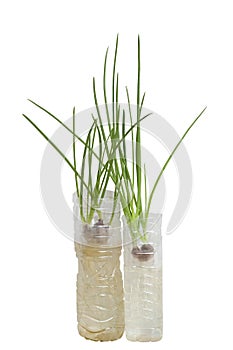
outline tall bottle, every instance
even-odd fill
[[[77,292],[77,310],[78,330],[80,335],[88,339],[96,341],[107,341],[119,339],[122,335],[124,331],[124,312],[123,285],[122,276],[120,268],[120,259],[122,242],[121,237],[121,231],[120,212],[119,205],[116,205],[113,220],[111,220],[113,208],[113,192],[107,191],[106,196],[101,202],[101,207],[96,209],[92,223],[88,224],[82,221],[79,214],[80,210],[76,195],[73,196],[74,208],[75,248],[77,259],[78,257]]]

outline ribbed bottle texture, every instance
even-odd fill
[[[107,341],[119,339],[122,335],[124,331],[124,311],[123,286],[122,275],[120,269],[121,241],[121,232],[119,212],[109,226],[108,223],[109,213],[106,213],[106,206],[102,211],[103,221],[100,225],[97,218],[93,219],[97,224],[88,225],[82,222],[76,215],[74,219],[76,236],[75,243],[75,249],[78,260],[77,289],[77,308],[78,330],[81,336],[96,341]],[[78,212],[77,201],[74,201],[74,212]]]
[[[161,223],[161,216],[157,215],[156,216],[150,215],[146,237],[143,235],[143,240],[138,237],[132,241],[129,228],[125,220],[124,221],[124,278],[125,300],[125,329],[127,339],[133,341],[157,341],[162,338],[163,324],[162,297],[162,241],[160,229]]]
[[[124,309],[123,300],[122,277],[120,269],[120,263],[119,259],[121,252],[121,248],[97,248],[84,246],[76,243],[76,251],[79,262],[79,268],[77,278],[77,302],[78,328],[80,335],[88,339],[105,341],[118,339],[122,336],[124,329]]]

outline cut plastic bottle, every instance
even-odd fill
[[[125,218],[123,218],[124,226],[124,278],[125,300],[125,326],[126,336],[128,340],[145,342],[152,341],[158,341],[162,338],[163,326],[162,293],[162,248],[161,225],[161,215],[149,215],[146,233],[136,231],[132,232],[127,223]]]
[[[108,192],[106,197],[102,202],[101,208],[97,208],[99,213],[101,210],[101,220],[96,212],[92,225],[87,224],[80,220],[78,202],[76,196],[74,196],[74,213],[75,235],[75,249],[78,260],[77,289],[77,310],[78,330],[81,336],[96,341],[107,341],[119,339],[122,335],[124,331],[124,316],[123,285],[122,276],[120,268],[121,243],[121,232],[120,213],[119,206],[116,207],[113,220],[109,226],[110,218],[112,214],[113,200]]]

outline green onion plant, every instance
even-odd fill
[[[152,202],[160,179],[177,149],[187,134],[204,112],[206,107],[201,112],[187,129],[165,162],[152,187],[149,192],[147,181],[147,168],[148,164],[144,164],[142,157],[141,130],[141,124],[144,119],[149,117],[151,113],[142,116],[145,93],[141,96],[141,68],[140,39],[138,35],[137,72],[136,105],[137,105],[136,120],[133,120],[132,106],[128,87],[125,88],[127,103],[127,112],[119,102],[119,74],[117,72],[118,36],[117,34],[114,56],[111,81],[111,96],[109,104],[107,89],[107,77],[108,47],[105,54],[103,72],[103,94],[106,119],[105,123],[103,112],[99,105],[96,88],[96,78],[92,82],[95,111],[92,115],[92,123],[85,139],[76,134],[76,119],[75,108],[73,108],[72,129],[70,128],[57,117],[46,109],[30,99],[29,101],[64,127],[71,135],[73,143],[73,156],[71,161],[29,117],[23,114],[23,116],[51,145],[57,151],[74,173],[77,198],[79,202],[81,221],[91,224],[96,211],[100,220],[102,218],[101,205],[103,199],[110,184],[114,184],[114,197],[111,220],[113,219],[116,204],[119,198],[125,216],[129,225],[132,238],[140,237],[145,243],[147,239],[146,230]],[[132,159],[130,163],[127,157],[126,137],[130,137]],[[77,159],[77,153],[81,153],[77,148],[77,143],[83,146],[82,161],[78,168]],[[93,164],[94,160],[98,162],[97,175],[93,175]],[[129,116],[129,123],[126,120],[126,111]],[[129,124],[129,128],[125,127]],[[98,152],[96,149],[98,144]]]
[[[62,151],[26,114],[21,114],[50,144],[61,156],[72,170],[74,174],[77,198],[79,202],[80,214],[82,221],[90,224],[96,211],[100,219],[102,219],[101,208],[101,204],[104,197],[110,181],[114,184],[114,199],[110,224],[114,216],[114,212],[120,190],[120,184],[123,176],[116,161],[115,156],[118,148],[113,146],[117,143],[113,140],[119,136],[119,130],[120,107],[118,104],[118,77],[115,72],[118,42],[117,36],[114,60],[112,78],[112,111],[109,110],[107,99],[106,84],[106,66],[108,50],[107,50],[105,57],[103,84],[106,110],[108,125],[107,132],[104,127],[100,109],[98,105],[95,84],[95,78],[93,78],[93,91],[96,110],[96,117],[92,113],[93,122],[87,134],[86,139],[82,139],[76,132],[76,123],[75,106],[73,109],[73,119],[72,129],[70,128],[57,117],[46,109],[35,102],[29,99],[30,102],[56,121],[72,134],[73,142],[73,158],[71,162]],[[82,161],[79,171],[76,160],[77,151],[76,141],[83,145]],[[95,178],[93,172],[93,156],[98,160],[98,169]],[[125,134],[125,137],[136,127],[137,123],[132,124]],[[96,143],[98,146],[98,152],[95,151]],[[109,147],[109,140],[111,140],[112,147]],[[149,116],[149,114],[141,118],[141,120]]]
[[[126,124],[125,109],[121,111],[121,107],[118,101],[119,75],[117,73],[116,86],[114,85],[115,77],[118,42],[118,37],[117,35],[114,59],[113,74],[112,99],[113,103],[112,112],[112,120],[109,116],[108,105],[106,90],[106,69],[108,50],[106,52],[104,64],[104,68],[103,85],[105,105],[108,118],[108,125],[111,144],[110,154],[112,158],[108,160],[110,171],[115,178],[122,179],[118,192],[124,214],[127,220],[133,240],[138,237],[145,242],[147,241],[147,226],[151,208],[152,201],[155,195],[158,184],[164,172],[177,149],[190,130],[204,112],[206,108],[206,106],[194,120],[177,143],[165,162],[152,187],[151,191],[149,192],[147,181],[147,172],[146,168],[148,165],[143,163],[142,155],[141,134],[141,121],[149,115],[142,117],[142,110],[145,97],[145,93],[141,96],[141,83],[140,85],[141,71],[140,38],[138,35],[137,74],[137,98],[136,129],[133,122],[132,107],[128,88],[126,85],[126,92],[128,108],[128,112],[130,119],[130,132],[125,132]],[[126,136],[130,133],[132,153],[131,165],[126,157]],[[94,98],[98,115],[99,108],[94,83]],[[102,123],[101,117],[99,116],[99,122]],[[118,160],[116,158],[118,153]]]

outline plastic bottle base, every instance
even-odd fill
[[[126,336],[127,340],[137,342],[153,342],[160,341],[162,338],[162,334],[161,330],[153,331],[151,329],[145,330],[147,329],[136,332],[135,331],[131,331],[133,332],[126,331]]]
[[[78,331],[80,335],[81,336],[89,340],[96,341],[113,341],[121,338],[124,332],[124,328],[123,327],[115,328],[109,328],[101,330],[97,332],[92,332],[86,329],[80,325],[78,325]]]

